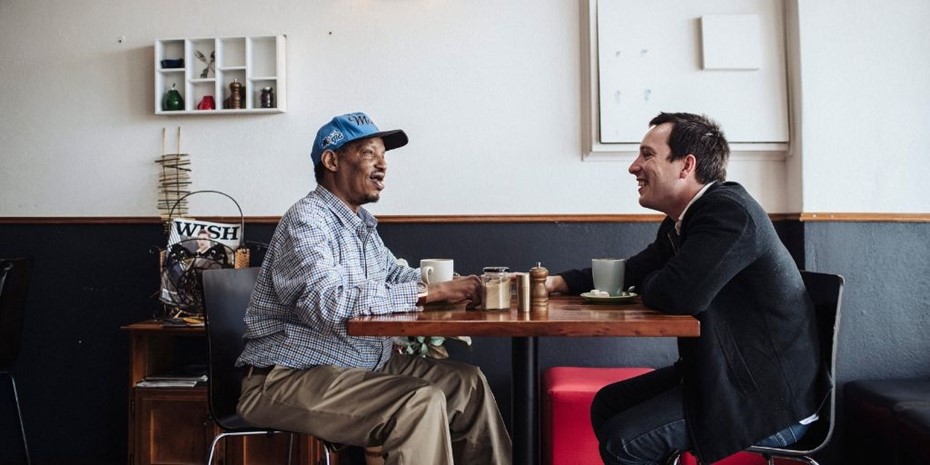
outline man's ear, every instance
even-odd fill
[[[688,154],[683,158],[683,162],[682,169],[680,175],[681,178],[686,178],[690,175],[696,174],[696,157],[692,154]]]
[[[321,162],[326,169],[333,172],[337,171],[338,167],[338,158],[336,155],[336,153],[331,150],[325,150],[321,157]]]

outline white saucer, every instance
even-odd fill
[[[639,295],[635,293],[630,293],[620,296],[611,296],[595,295],[590,292],[586,292],[579,295],[586,300],[593,303],[622,303],[632,301]]]

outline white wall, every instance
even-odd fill
[[[803,185],[803,210],[813,212],[930,212],[930,166],[927,139],[930,135],[930,3],[926,0],[897,0],[878,2],[870,0],[801,0],[799,5],[801,53]]]
[[[237,197],[247,215],[278,215],[314,185],[308,152],[315,130],[335,113],[367,111],[382,128],[405,128],[411,144],[389,155],[388,189],[373,210],[377,214],[436,214],[639,213],[634,182],[622,162],[581,162],[581,4],[566,0],[286,0],[255,2],[223,0],[182,1],[108,0],[0,0],[0,216],[156,216],[156,159],[162,152],[162,128],[183,127],[182,151],[192,153],[194,189],[218,189]],[[922,0],[888,2],[800,0],[800,21],[803,142],[796,155],[803,162],[803,211],[860,211],[927,212],[926,163],[918,164],[920,137],[930,133],[930,32],[922,25],[930,21],[930,4]],[[169,117],[153,115],[153,40],[160,38],[260,35],[287,33],[288,113],[271,115]],[[798,184],[780,163],[770,168],[773,176],[733,164],[730,178],[743,182],[773,211],[801,211],[801,206],[781,186]],[[192,198],[192,214],[228,214],[222,198]]]

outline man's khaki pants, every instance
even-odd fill
[[[367,447],[382,446],[386,465],[506,465],[511,463],[511,443],[493,395],[482,372],[477,367],[455,362],[395,354],[380,372],[320,365],[306,371],[277,366],[265,375],[255,374],[244,377],[238,411],[243,418],[255,425],[308,434],[332,443]]]

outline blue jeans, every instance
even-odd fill
[[[591,409],[592,426],[600,445],[600,455],[606,465],[652,465],[664,463],[673,452],[693,449],[684,415],[683,398],[679,376],[674,367],[665,367],[631,379],[609,385],[601,389],[594,398]],[[796,424],[762,441],[757,445],[772,447],[781,447],[795,443],[807,431],[807,425]]]
[[[810,425],[804,425],[797,423],[761,441],[756,445],[760,446],[780,448],[796,443],[802,438],[807,431]]]

